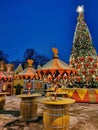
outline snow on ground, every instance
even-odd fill
[[[41,119],[35,122],[21,122],[18,120],[17,120],[20,115],[20,103],[21,99],[16,97],[17,96],[7,96],[6,99],[6,103],[3,111],[0,111],[0,130],[31,130],[43,130],[43,127],[42,118],[39,118]],[[69,130],[98,130],[98,104],[82,103],[75,103],[73,104],[72,104],[69,110],[70,118],[69,126]],[[43,106],[42,104],[38,104],[38,115],[42,115],[43,111]]]

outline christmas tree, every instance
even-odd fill
[[[93,45],[92,39],[87,25],[84,18],[84,10],[83,6],[78,6],[77,10],[79,13],[77,20],[77,23],[74,36],[73,42],[72,53],[70,57],[70,65],[76,69],[77,71],[77,75],[76,75],[74,84],[76,88],[76,85],[78,85],[78,87],[98,87],[97,76],[98,67],[97,66],[97,54],[95,49]]]

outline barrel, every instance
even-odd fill
[[[5,94],[0,94],[0,110],[3,110],[5,105],[5,99],[6,101],[5,97]]]
[[[47,105],[45,108],[43,115],[43,119],[44,129],[47,130],[68,130],[69,118],[68,109],[68,105],[64,106],[66,105]]]
[[[37,102],[36,97],[31,97],[33,98],[29,97],[31,98],[23,98],[20,104],[20,113],[22,117],[22,119],[27,121],[36,120],[38,118],[37,113]]]

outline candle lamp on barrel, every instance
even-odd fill
[[[60,83],[62,84],[64,79],[69,80],[71,74],[73,74],[73,77],[76,73],[76,70],[68,65],[64,62],[58,58],[58,49],[56,48],[52,48],[53,54],[54,52],[53,59],[47,63],[43,66],[37,69],[37,75],[41,75],[41,77],[44,81],[44,77],[47,78],[48,81],[54,84],[54,90],[55,90],[54,94],[54,98],[49,97],[48,99],[46,98],[40,100],[39,102],[43,104],[45,104],[45,106],[43,114],[43,125],[45,130],[68,130],[69,118],[68,110],[70,105],[71,104],[75,102],[75,100],[67,98],[65,98],[57,97],[58,90],[59,84]],[[61,80],[62,78],[62,82],[60,82]]]
[[[37,111],[37,97],[41,96],[41,94],[35,93],[31,94],[30,89],[31,91],[32,85],[31,79],[32,81],[35,77],[36,72],[32,65],[33,61],[34,60],[29,60],[31,59],[27,60],[28,64],[28,67],[22,72],[17,75],[17,77],[22,78],[29,81],[27,82],[26,86],[27,90],[28,88],[28,92],[27,94],[23,94],[16,96],[20,98],[21,98],[20,109],[20,115],[21,113],[20,119],[24,121],[32,121],[37,119],[38,118]]]

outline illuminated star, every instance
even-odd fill
[[[83,6],[78,6],[76,11],[80,13],[84,12],[84,6],[82,5]]]

